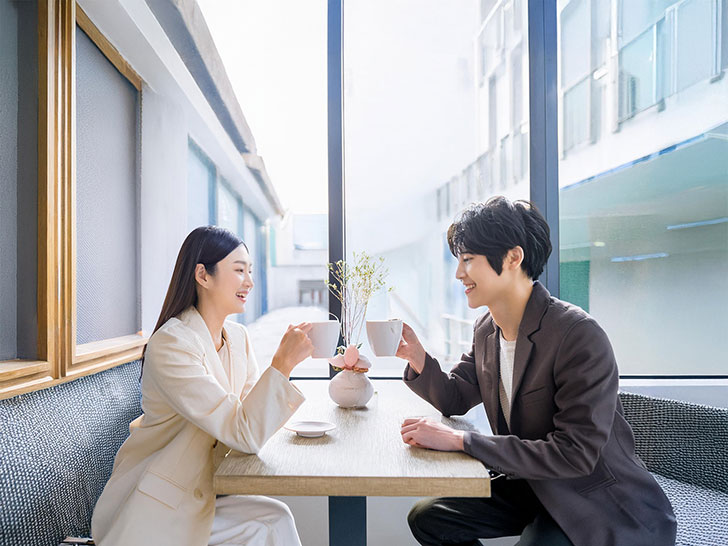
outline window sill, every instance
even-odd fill
[[[52,362],[25,360],[12,360],[0,362],[0,400],[51,387],[88,375],[103,371],[112,367],[139,359],[148,340],[144,335],[130,335],[76,346],[76,354],[68,371],[63,377],[54,377]]]
[[[77,345],[73,364],[69,368],[68,375],[75,377],[104,370],[120,364],[140,359],[148,338],[139,334],[134,334],[85,344]]]

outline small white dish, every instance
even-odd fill
[[[324,421],[295,421],[285,425],[284,428],[297,434],[302,437],[310,438],[321,437],[327,432],[337,428],[334,424]]]

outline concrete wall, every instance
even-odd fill
[[[178,251],[187,233],[187,176],[188,128],[184,109],[168,97],[161,96],[146,85],[142,88],[141,159],[141,206],[140,217],[141,246],[140,253],[142,266],[141,281],[142,315],[142,327],[145,332],[151,332],[155,325],[164,299]]]

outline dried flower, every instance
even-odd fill
[[[324,281],[328,289],[342,303],[342,311],[341,324],[344,347],[339,349],[341,353],[348,346],[355,343],[359,338],[364,322],[368,303],[372,295],[387,286],[385,280],[389,272],[384,266],[384,257],[374,259],[364,252],[359,254],[354,251],[353,258],[353,265],[343,260],[326,264],[335,282]]]

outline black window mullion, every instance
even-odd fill
[[[343,0],[328,0],[327,19],[327,43],[328,133],[328,246],[329,262],[334,263],[345,258],[344,184],[343,109]],[[341,303],[329,293],[329,313],[341,319]],[[331,377],[335,374],[333,368],[329,368]],[[329,281],[334,282],[333,276],[329,275]]]
[[[529,81],[530,139],[529,146],[530,168],[530,200],[544,215],[550,227],[553,250],[540,280],[555,297],[559,297],[559,236],[558,133],[557,42],[557,19],[556,0],[530,0],[528,5]]]

